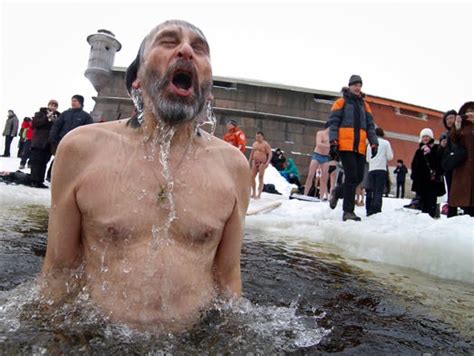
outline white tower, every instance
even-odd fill
[[[113,65],[116,52],[120,51],[121,45],[112,32],[104,29],[99,29],[96,34],[88,35],[87,40],[91,46],[90,55],[88,63],[88,67],[85,72],[85,77],[87,77],[97,91],[98,92],[106,86],[111,77],[111,69]]]

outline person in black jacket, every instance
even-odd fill
[[[285,169],[285,165],[286,159],[283,154],[283,151],[279,148],[277,148],[272,154],[271,163],[278,171],[282,171]]]
[[[443,123],[447,131],[442,134],[440,138],[440,146],[444,149],[447,147],[451,129],[454,125],[457,114],[456,110],[448,110],[443,116]],[[448,192],[448,202],[449,199],[453,174],[453,170],[448,170],[450,171],[445,171],[445,176],[446,184]],[[447,216],[452,217],[457,215],[457,207],[448,205],[448,209]]]
[[[396,176],[396,198],[404,198],[405,191],[405,187],[406,175],[408,172],[407,168],[404,164],[403,160],[398,159],[397,164],[397,168],[393,171]]]
[[[35,130],[31,142],[31,156],[30,160],[31,164],[31,186],[39,188],[48,188],[44,183],[44,178],[47,164],[51,156],[51,151],[49,141],[49,135],[51,127],[53,124],[48,118],[48,110],[46,107],[42,107],[34,116],[32,122],[33,129]]]
[[[437,144],[434,144],[434,136],[431,129],[427,128],[420,131],[420,142],[419,147],[415,153],[411,166],[412,171],[411,178],[413,182],[412,190],[419,194],[422,207],[422,212],[427,213],[434,218],[436,215],[436,203],[437,197],[445,194],[444,182],[442,172],[440,165],[441,158],[440,156],[441,150]]]
[[[74,95],[71,99],[71,108],[62,113],[59,117],[54,123],[49,136],[49,140],[52,146],[52,153],[54,154],[56,150],[57,146],[64,136],[70,131],[77,127],[93,123],[93,119],[88,113],[83,110],[84,101],[84,97],[80,95]]]

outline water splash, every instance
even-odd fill
[[[238,323],[243,328],[248,329],[245,334],[255,334],[259,339],[270,340],[273,345],[277,349],[291,352],[303,347],[308,347],[318,345],[324,337],[331,333],[332,329],[326,329],[318,326],[318,321],[324,318],[325,314],[308,316],[297,314],[298,305],[298,301],[293,301],[288,307],[282,306],[263,306],[255,304],[244,298],[229,301],[217,301],[214,308],[224,315],[226,320],[230,319]]]
[[[169,232],[172,223],[176,218],[176,213],[175,202],[173,192],[174,184],[170,166],[170,157],[171,143],[176,131],[176,127],[167,124],[162,121],[158,121],[157,126],[151,136],[144,136],[144,143],[150,142],[152,145],[146,145],[147,153],[144,157],[147,161],[154,161],[158,152],[158,158],[159,162],[162,167],[161,173],[165,182],[158,187],[154,198],[156,203],[165,214],[164,222],[153,224],[151,232],[152,236],[151,245],[152,250],[156,250],[164,241],[168,245],[169,237]],[[137,196],[138,200],[143,199],[146,190],[142,189]]]
[[[214,113],[212,108],[211,101],[208,101],[206,106],[206,110],[201,115],[200,114],[196,120],[195,130],[196,134],[199,134],[199,131],[202,126],[206,125],[210,125],[210,134],[208,138],[209,141],[214,136],[217,124],[217,121]]]
[[[105,261],[105,257],[107,252],[108,246],[108,244],[106,244],[103,252],[101,256],[101,265],[100,269],[101,273],[107,273],[109,270],[109,268]]]

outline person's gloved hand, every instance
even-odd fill
[[[371,147],[371,158],[373,158],[377,155],[378,149],[378,145],[374,144],[373,144],[369,147]]]
[[[431,151],[431,147],[430,149],[429,145],[424,145],[422,148],[424,156],[425,155],[426,155],[430,153]]]
[[[329,156],[331,160],[335,160],[337,158],[338,154],[338,144],[337,140],[333,140],[335,141],[331,141],[330,144]]]

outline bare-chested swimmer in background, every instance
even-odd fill
[[[49,223],[47,251],[42,273],[42,294],[57,306],[74,292],[73,273],[79,274],[77,286],[89,293],[93,302],[113,321],[142,329],[157,327],[167,330],[179,330],[190,326],[199,319],[200,311],[207,308],[216,297],[233,298],[241,295],[240,255],[245,217],[250,195],[250,173],[245,158],[237,148],[196,129],[196,118],[202,115],[211,96],[212,76],[208,43],[202,32],[187,22],[174,20],[160,24],[144,39],[137,58],[127,70],[127,89],[131,92],[140,113],[139,101],[143,99],[143,122],[136,116],[132,119],[85,126],[72,131],[62,140],[56,156],[52,184],[52,199]]]
[[[263,132],[259,131],[256,135],[256,140],[253,144],[252,149],[249,158],[252,174],[252,198],[260,199],[264,184],[264,176],[265,170],[268,166],[271,160],[272,154],[271,147],[268,142],[264,140],[264,136]],[[256,190],[256,184],[255,179],[258,173],[259,186],[258,184],[258,193]]]
[[[329,152],[330,145],[329,144],[329,128],[325,126],[325,129],[317,132],[315,138],[316,144],[313,152],[305,185],[304,195],[308,195],[313,183],[316,173],[319,167],[321,169],[320,188],[320,199],[324,201],[328,199],[327,188],[328,177],[329,161],[330,161]]]

